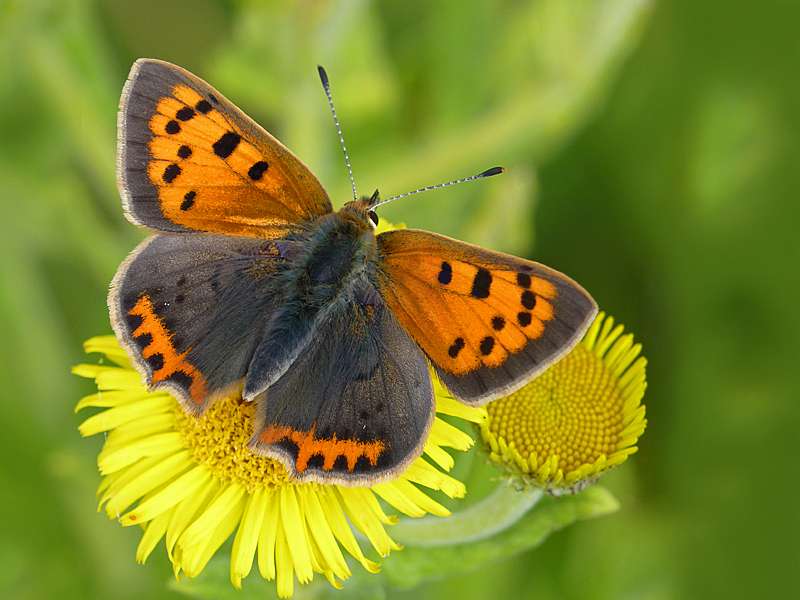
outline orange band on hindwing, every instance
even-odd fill
[[[303,472],[308,468],[309,460],[316,455],[321,455],[324,460],[322,469],[326,471],[333,470],[337,458],[342,455],[346,458],[348,471],[353,472],[360,457],[366,458],[373,467],[377,466],[377,462],[385,447],[382,441],[363,442],[351,439],[337,439],[335,433],[332,438],[322,439],[315,437],[316,425],[312,426],[311,430],[306,432],[296,430],[288,426],[270,425],[260,435],[260,441],[267,444],[275,444],[284,440],[292,441],[298,448],[298,453],[295,459],[295,468],[299,474]]]
[[[155,312],[153,304],[149,296],[143,293],[134,306],[128,312],[128,321],[131,326],[131,335],[140,347],[141,355],[152,370],[151,384],[170,381],[186,389],[195,404],[202,404],[206,396],[206,381],[198,369],[187,360],[188,350],[179,354],[172,341],[173,333],[168,330],[161,319]]]

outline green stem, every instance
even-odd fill
[[[402,544],[419,547],[445,546],[473,542],[488,538],[508,528],[514,524],[536,505],[543,495],[541,491],[535,488],[518,490],[507,483],[501,483],[487,497],[464,510],[458,512],[447,518],[427,517],[416,519],[404,519],[392,528],[390,534],[397,541]]]

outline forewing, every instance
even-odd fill
[[[321,325],[309,345],[279,380],[259,398],[261,421],[253,441],[255,448],[283,462],[296,478],[345,485],[371,485],[400,473],[421,453],[434,414],[433,393],[426,359],[415,343],[403,330],[371,284],[364,282],[350,301],[340,304]]]
[[[310,170],[284,146],[207,83],[181,68],[159,60],[139,59],[133,66],[122,94],[118,119],[118,182],[126,215],[133,223],[169,232],[195,231],[272,238],[282,237],[296,225],[331,211],[331,204],[325,191]]]
[[[596,314],[596,304],[584,289],[566,276],[543,265],[512,256],[490,251],[439,235],[415,230],[396,230],[378,235],[380,261],[379,290],[398,320],[429,357],[442,381],[460,400],[472,404],[482,404],[516,390],[565,354],[579,341]]]
[[[201,413],[214,398],[240,386],[265,323],[279,301],[275,278],[283,263],[278,242],[199,234],[194,235],[156,235],[142,242],[120,267],[112,283],[108,299],[112,325],[117,337],[132,357],[138,369],[152,387],[167,389],[177,396],[188,412]]]

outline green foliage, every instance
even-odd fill
[[[464,573],[389,596],[582,598],[762,597],[784,595],[794,569],[800,524],[789,498],[796,497],[797,359],[800,245],[794,216],[800,184],[796,22],[800,9],[791,3],[612,0],[487,0],[426,3],[357,1],[292,3],[259,0],[102,2],[98,0],[5,0],[0,3],[0,243],[0,370],[4,411],[0,411],[0,510],[5,517],[0,538],[0,596],[12,598],[176,598],[166,559],[158,550],[145,568],[132,561],[139,531],[121,528],[94,511],[95,455],[101,440],[79,440],[72,406],[89,387],[69,376],[67,367],[81,359],[81,340],[109,330],[104,295],[115,268],[143,234],[124,221],[114,183],[115,110],[125,76],[134,58],[151,55],[180,63],[210,80],[303,157],[340,205],[350,194],[337,142],[314,70],[318,61],[328,68],[361,191],[389,194],[501,164],[511,169],[506,176],[390,205],[385,217],[543,260],[575,277],[643,342],[650,362],[649,425],[640,453],[605,480],[624,508],[611,518],[591,520],[562,531],[532,553],[505,536],[497,561],[466,574],[471,559],[463,554]],[[498,476],[480,457],[456,466],[471,495],[453,508],[479,502]],[[409,547],[383,568],[390,580],[402,571],[422,578],[419,558],[442,551]],[[223,584],[227,564],[217,558],[205,578],[185,585],[181,591]],[[271,587],[251,577],[239,597],[268,597]],[[375,578],[358,574],[351,584],[371,595]],[[584,496],[537,507],[564,510]]]

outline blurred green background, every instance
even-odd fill
[[[800,518],[791,501],[798,493],[798,359],[800,126],[800,4],[791,1],[501,0],[423,2],[280,2],[191,0],[122,2],[0,0],[0,198],[5,216],[0,222],[0,427],[0,595],[4,598],[179,598],[165,586],[171,571],[161,551],[143,568],[133,562],[139,532],[118,526],[94,511],[95,456],[102,439],[80,440],[71,407],[90,387],[67,373],[82,358],[81,340],[108,331],[105,291],[118,263],[144,234],[124,221],[114,180],[115,111],[131,61],[144,55],[177,62],[208,80],[290,146],[311,166],[339,204],[348,198],[350,188],[314,66],[327,66],[361,192],[390,194],[502,164],[510,170],[502,177],[392,204],[382,216],[541,260],[574,276],[643,342],[649,360],[648,427],[637,455],[603,481],[623,503],[619,513],[560,531],[539,548],[466,575],[390,593],[391,598],[749,598],[796,594]]]

